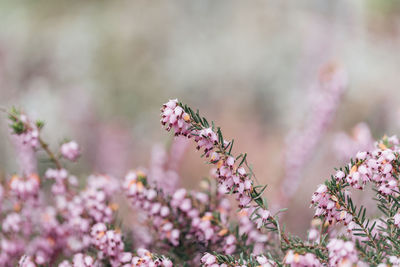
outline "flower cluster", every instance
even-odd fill
[[[146,186],[147,182],[145,174],[142,172],[138,172],[130,171],[125,177],[123,188],[127,197],[133,205],[141,209],[153,218],[152,224],[159,229],[159,234],[161,239],[164,238],[168,239],[171,244],[177,246],[179,243],[180,230],[174,227],[173,223],[167,219],[171,214],[171,210],[167,203],[160,202],[157,196],[158,192],[154,189]]]
[[[91,232],[92,243],[99,249],[98,255],[97,255],[100,260],[106,257],[110,259],[111,266],[120,266],[121,262],[125,262],[126,257],[124,253],[123,254],[124,248],[124,244],[122,241],[121,233],[117,231],[113,230],[107,230],[105,223],[97,223],[92,227]]]
[[[324,215],[326,219],[329,223],[333,223],[335,221],[339,221],[339,222],[343,221],[346,226],[352,221],[352,215],[342,209],[339,203],[337,198],[329,193],[326,185],[320,185],[317,190],[312,197],[311,203],[316,205],[315,217],[318,217]]]
[[[190,117],[188,113],[184,112],[183,108],[179,105],[177,99],[171,100],[164,104],[161,110],[162,116],[161,123],[167,127],[167,130],[173,129],[176,135],[181,135],[188,136],[190,133],[190,125],[188,122],[190,121]]]
[[[383,142],[377,144],[377,148],[370,152],[359,152],[356,156],[356,164],[349,164],[350,171],[347,176],[343,171],[338,171],[334,177],[339,181],[343,181],[349,183],[354,188],[359,189],[363,189],[363,188],[367,182],[373,182],[381,193],[385,195],[389,195],[397,196],[398,183],[395,172],[392,165],[397,157],[396,155],[399,151],[399,141],[396,136],[391,136],[393,137],[385,138]]]
[[[91,226],[99,221],[109,223],[114,221],[113,211],[109,206],[110,193],[88,185],[85,191],[77,192],[71,187],[77,184],[69,182],[67,187],[63,187],[63,190],[54,189],[64,185],[64,181],[71,180],[66,169],[50,169],[45,172],[47,177],[56,181],[52,186],[52,194],[55,200],[54,206],[48,204],[38,197],[38,193],[34,195],[19,194],[7,199],[7,206],[13,209],[6,208],[4,211],[6,215],[2,223],[2,243],[4,247],[1,251],[0,258],[1,266],[12,266],[23,252],[27,255],[22,264],[30,267],[31,262],[36,265],[51,263],[60,255],[68,255],[72,253],[78,253],[92,246],[90,236]],[[109,254],[107,259],[111,262],[112,258]],[[20,202],[23,195],[25,202]],[[14,192],[11,187],[9,192]],[[12,182],[17,178],[13,177]]]
[[[36,168],[20,169],[22,173],[7,176],[7,182],[0,185],[1,228],[0,235],[0,266],[36,267],[45,265],[62,267],[141,266],[241,266],[258,267],[285,266],[399,266],[400,204],[399,175],[400,169],[400,144],[396,136],[386,137],[376,143],[376,149],[357,153],[354,159],[318,188],[312,197],[311,203],[315,208],[315,215],[306,241],[287,232],[279,217],[281,210],[276,213],[271,212],[263,195],[266,186],[256,185],[253,172],[247,162],[247,154],[233,155],[233,141],[226,141],[218,127],[176,100],[171,100],[162,107],[161,121],[168,131],[173,129],[180,141],[192,138],[212,167],[210,176],[201,182],[201,190],[189,190],[178,187],[178,168],[184,145],[173,145],[170,152],[158,147],[154,151],[149,170],[129,171],[123,180],[106,174],[91,174],[83,181],[64,166],[64,160],[77,161],[81,150],[75,141],[64,143],[55,154],[41,137],[42,122],[33,123],[21,112],[12,109],[9,114],[14,135],[27,141],[22,143],[34,151],[43,150],[54,165],[50,168],[37,168],[44,171],[43,175],[36,172]],[[371,185],[375,193],[375,200],[380,214],[370,219],[365,207],[358,208],[352,199],[351,190],[363,190],[367,184]],[[237,212],[232,212],[230,194],[236,199]],[[130,208],[123,203],[127,200],[135,212],[128,213]],[[332,88],[341,84],[331,84]]]
[[[201,259],[202,266],[209,267],[227,267],[231,266],[240,267],[252,266],[265,267],[270,267],[277,266],[275,262],[262,255],[258,256],[254,259],[255,258],[246,259],[240,258],[242,259],[235,259],[235,258],[222,255],[214,255],[209,253],[205,253]]]
[[[21,177],[17,175],[13,175],[10,180],[9,183],[9,187],[11,195],[12,194],[17,198],[21,200],[26,200],[32,198],[37,198],[38,196],[40,183],[40,179],[38,175],[36,174],[31,174],[29,175],[24,176],[26,177]]]
[[[344,70],[337,67],[330,63],[322,68],[318,79],[311,89],[311,104],[312,110],[308,119],[305,123],[304,129],[291,132],[288,136],[286,141],[285,158],[285,175],[281,185],[281,197],[280,201],[285,205],[294,194],[301,183],[301,180],[304,168],[316,149],[318,144],[329,127],[332,122],[337,109],[340,103],[340,100],[347,86],[347,75]]]
[[[285,257],[285,261],[284,262],[289,265],[295,267],[308,267],[308,266],[316,267],[323,266],[315,255],[311,253],[301,254],[295,253],[291,250],[289,250],[286,255]]]
[[[358,189],[363,189],[367,183],[372,182],[377,191],[384,198],[389,195],[395,198],[399,196],[399,185],[396,172],[398,171],[392,165],[397,164],[398,146],[399,142],[396,136],[388,138],[384,138],[382,142],[377,143],[377,148],[370,152],[359,152],[356,156],[356,161],[349,164],[346,170],[338,170],[334,177],[335,182],[342,185],[347,184],[353,188]],[[350,211],[344,207],[344,203],[337,196],[332,194],[326,185],[321,185],[313,195],[311,203],[317,207],[315,216],[319,216],[324,215],[331,223],[333,220],[340,221],[344,221],[346,225],[350,223],[350,227],[354,226],[353,217]],[[349,195],[349,191],[343,191],[345,201]],[[398,217],[394,217],[395,225],[398,225]]]
[[[73,267],[77,266],[88,267],[95,266],[99,265],[99,263],[95,261],[93,257],[89,255],[80,253],[78,253],[74,255],[72,260],[72,264],[67,260],[65,260],[59,264],[59,267]]]
[[[222,249],[225,253],[231,253],[235,252],[236,244],[236,237],[229,233],[226,217],[229,211],[229,208],[223,198],[217,200],[217,203],[211,203],[208,194],[201,192],[189,192],[185,189],[181,188],[176,190],[171,196],[149,185],[147,181],[147,176],[141,171],[131,171],[126,176],[123,187],[127,198],[131,200],[132,205],[137,208],[146,213],[151,222],[152,227],[157,231],[158,237],[161,240],[166,239],[173,247],[181,247],[188,243],[192,243],[194,240],[203,246],[208,247],[213,247],[217,250],[221,249],[218,245],[222,245]],[[219,211],[218,217],[216,217],[210,208],[216,204]]]
[[[78,143],[74,142],[76,141],[71,141],[63,144],[61,146],[60,150],[63,157],[72,161],[75,161],[80,155],[80,151]]]
[[[355,264],[359,261],[357,254],[354,243],[350,241],[344,241],[340,239],[331,239],[327,246],[329,253],[329,262],[331,266],[351,266]]]
[[[145,267],[172,267],[173,265],[172,261],[169,259],[165,257],[159,257],[155,255],[152,254],[152,253],[145,249],[138,249],[137,251],[137,255],[133,255],[132,253],[124,253],[124,255],[122,259],[121,260],[121,265],[119,266],[128,267],[132,266]]]
[[[20,112],[13,108],[9,114],[9,118],[12,123],[11,126],[13,133],[18,134],[19,138],[21,139],[23,144],[26,144],[34,148],[38,148],[40,143],[39,136],[39,132],[41,125],[40,121],[34,123],[24,114]]]
[[[45,174],[46,179],[54,180],[54,182],[52,185],[52,193],[56,195],[59,194],[61,195],[66,193],[67,187],[67,182],[68,174],[67,170],[63,169],[48,169]]]
[[[132,253],[124,251],[125,246],[121,234],[116,230],[104,229],[106,224],[115,224],[118,205],[112,200],[121,187],[118,180],[107,175],[90,175],[84,187],[79,189],[79,181],[77,177],[69,173],[62,165],[62,157],[74,161],[79,155],[79,147],[76,142],[72,141],[61,146],[59,155],[52,152],[48,144],[43,141],[40,136],[41,123],[32,124],[23,113],[11,109],[9,117],[12,123],[13,134],[25,140],[30,136],[29,142],[25,142],[21,145],[30,147],[34,145],[36,150],[44,150],[54,164],[54,168],[47,169],[42,178],[38,174],[24,171],[21,175],[16,174],[9,177],[6,187],[0,186],[0,194],[2,215],[1,220],[0,266],[15,266],[19,261],[19,266],[40,266],[44,265],[75,266],[102,266],[107,263],[115,266],[130,265],[139,262]],[[171,266],[165,258],[166,266]],[[72,261],[67,259],[74,254]],[[33,144],[34,139],[38,142]],[[48,182],[42,179],[47,178]],[[49,187],[50,191],[45,190]]]

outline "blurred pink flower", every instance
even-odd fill
[[[62,144],[60,150],[63,157],[68,159],[72,161],[75,161],[80,155],[80,149],[78,144],[74,141],[72,141]]]
[[[37,173],[37,159],[34,147],[24,142],[24,137],[20,135],[11,134],[11,139],[14,145],[16,154],[16,157],[20,167],[21,172],[25,175],[29,175],[35,173]]]
[[[290,133],[287,137],[285,155],[285,175],[280,188],[281,192],[279,202],[281,206],[287,204],[299,187],[305,166],[309,160],[313,155],[318,144],[332,122],[335,114],[340,102],[342,95],[347,87],[347,75],[345,71],[333,65],[328,64],[323,67],[319,75],[319,78],[312,88],[310,96],[311,98],[311,112],[302,130],[297,130]]]
[[[341,160],[346,161],[352,157],[359,151],[368,151],[373,149],[374,140],[373,139],[369,128],[366,123],[361,122],[354,126],[352,130],[351,136],[343,132],[336,134],[333,144],[333,150],[335,151],[335,155]]]

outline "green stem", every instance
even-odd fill
[[[62,166],[60,162],[52,151],[49,149],[49,145],[45,142],[43,140],[40,136],[38,139],[40,144],[42,148],[48,155],[51,161],[56,165],[57,169],[62,169]]]

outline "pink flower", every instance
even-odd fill
[[[212,264],[216,263],[216,257],[213,255],[209,253],[207,253],[201,258],[201,262],[207,266],[211,266]]]
[[[93,266],[94,261],[92,257],[88,255],[84,255],[84,254],[79,253],[75,255],[74,254],[73,260],[74,266],[79,266],[86,267],[84,266],[90,267],[88,266]]]
[[[162,115],[161,123],[167,127],[167,130],[174,129],[176,135],[185,135],[185,136],[189,134],[189,130],[190,124],[187,122],[190,120],[190,116],[185,112],[183,110],[178,104],[177,98],[173,100],[169,100],[166,104],[164,104],[161,110],[161,117]]]
[[[177,229],[173,229],[170,234],[169,240],[174,246],[178,246],[179,245],[179,241],[180,231]]]
[[[266,257],[262,255],[258,256],[257,255],[256,259],[259,264],[266,264],[268,261]]]
[[[289,250],[286,255],[284,261],[284,263],[294,267],[309,267],[307,266],[314,267],[318,267],[323,266],[314,254],[309,253],[303,254],[295,253],[294,251],[290,250]]]
[[[312,241],[317,239],[319,236],[319,231],[316,229],[311,229],[308,234],[308,239]]]
[[[9,213],[4,220],[2,226],[2,230],[5,232],[12,232],[17,233],[21,230],[22,224],[22,219],[20,214],[13,212],[15,213]]]
[[[185,199],[181,202],[180,206],[179,206],[182,211],[187,212],[191,209],[192,205],[191,200],[189,199]]]
[[[331,239],[328,244],[327,246],[329,253],[329,263],[333,266],[338,266],[346,264],[345,266],[350,266],[353,264],[358,262],[358,258],[354,243],[350,241],[344,241],[340,239]]]
[[[75,161],[80,155],[80,151],[79,146],[75,141],[72,141],[62,144],[60,150],[61,150],[61,154],[63,157],[72,161]]]
[[[229,156],[226,161],[227,166],[232,167],[235,161],[235,159],[231,156]]]
[[[336,172],[335,177],[337,181],[341,181],[345,176],[345,173],[342,171],[340,170]]]
[[[398,213],[393,217],[394,221],[394,224],[398,227],[400,227],[400,213]]]
[[[266,224],[266,222],[270,216],[270,211],[263,209],[261,209],[257,211],[257,213],[259,216],[259,217],[256,221],[257,225],[257,229],[258,228],[260,229],[265,222]]]

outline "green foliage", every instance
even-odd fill
[[[14,133],[18,135],[23,133],[26,132],[27,129],[25,124],[21,121],[19,117],[20,117],[21,113],[16,107],[12,107],[9,112],[8,115],[8,117],[11,122],[10,126]]]

